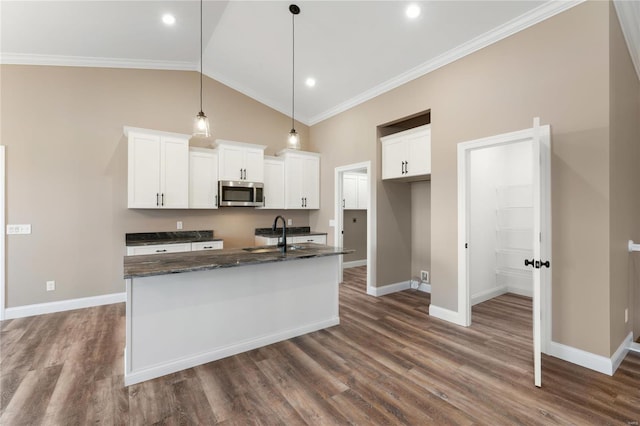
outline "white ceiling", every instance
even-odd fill
[[[404,11],[409,1],[296,1],[302,12],[296,18],[296,118],[307,124],[313,124],[573,6],[579,2],[553,1],[416,1],[423,8],[420,18],[410,21]],[[11,1],[3,0],[0,4],[0,49],[2,63],[12,63],[198,70],[199,66],[199,1]],[[205,74],[286,114],[291,114],[291,32],[290,1],[204,1],[204,55],[203,66]],[[160,17],[167,12],[174,14],[177,20],[174,26],[166,27]],[[305,87],[304,80],[309,76],[315,77],[318,84],[313,88]]]

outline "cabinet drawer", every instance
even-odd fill
[[[191,243],[180,243],[176,244],[164,244],[156,245],[134,246],[127,246],[127,256],[136,255],[158,254],[160,253],[171,253],[191,251]]]
[[[309,236],[300,236],[292,237],[291,242],[294,243],[307,243],[307,242],[311,243],[326,244],[326,236],[324,235],[311,235]]]
[[[208,241],[206,242],[195,242],[191,243],[191,250],[193,251],[212,250],[216,250],[223,249],[223,241]]]
[[[260,236],[255,236],[254,238],[254,242],[256,246],[260,246],[277,245],[279,238],[276,237],[272,238]]]

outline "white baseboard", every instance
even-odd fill
[[[462,326],[466,326],[461,316],[458,312],[449,310],[435,305],[432,303],[429,307],[429,314],[430,316]]]
[[[378,287],[371,287],[367,289],[367,293],[377,297],[401,291],[406,290],[410,288],[410,281],[405,281]]]
[[[502,286],[500,287],[496,287],[474,294],[471,298],[471,302],[472,306],[484,302],[493,298],[507,293],[507,286]]]
[[[525,288],[514,286],[507,286],[507,293],[512,293],[518,295],[532,298],[533,296],[533,290],[530,288]]]
[[[343,269],[349,268],[362,266],[366,266],[367,264],[367,259],[362,259],[364,260],[360,260],[345,262],[343,262]]]
[[[629,351],[629,346],[632,341],[632,332],[624,340],[618,348],[610,358],[595,354],[555,342],[550,342],[548,346],[548,350],[547,354],[598,372],[611,376],[613,375]]]
[[[122,292],[98,296],[65,300],[38,304],[27,305],[9,308],[5,309],[5,319],[12,319],[52,313],[104,305],[109,304],[126,302],[126,293]]]
[[[128,374],[125,365],[125,386],[131,385],[193,367],[241,353],[268,345],[340,324],[339,316],[325,321],[310,324],[290,330],[254,339],[236,344],[223,348],[180,359]],[[127,358],[125,349],[125,361]]]
[[[418,286],[417,290],[428,293],[431,293],[431,284],[421,283]]]
[[[640,343],[633,342],[629,343],[628,349],[633,352],[640,353]]]

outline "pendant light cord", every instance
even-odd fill
[[[295,14],[292,13],[292,129],[294,129],[295,111]]]
[[[203,109],[202,107],[203,101],[203,44],[203,0],[201,0],[200,3],[200,110],[202,113]]]

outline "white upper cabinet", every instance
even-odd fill
[[[431,130],[430,125],[425,125],[416,128],[394,134],[381,138],[382,148],[382,179],[397,179],[410,178],[406,180],[412,180],[415,178],[427,178],[431,173]]]
[[[320,161],[320,154],[288,149],[279,152],[278,156],[284,157],[285,171],[285,209],[319,209]]]
[[[366,174],[362,173],[345,173],[343,176],[343,208],[350,210],[367,209],[368,197],[368,179]]]
[[[265,146],[231,141],[221,140],[219,139],[215,141],[218,150],[219,170],[219,180],[237,181],[264,182],[264,154]]]
[[[263,209],[285,209],[285,169],[283,159],[265,156],[264,163],[264,183],[263,194],[264,204]]]
[[[189,153],[189,208],[208,209],[214,209],[218,208],[218,155],[216,151],[211,149],[191,147]]]
[[[143,129],[125,127],[125,133],[128,138],[128,208],[187,208],[189,203],[188,191],[189,185],[189,136]]]

